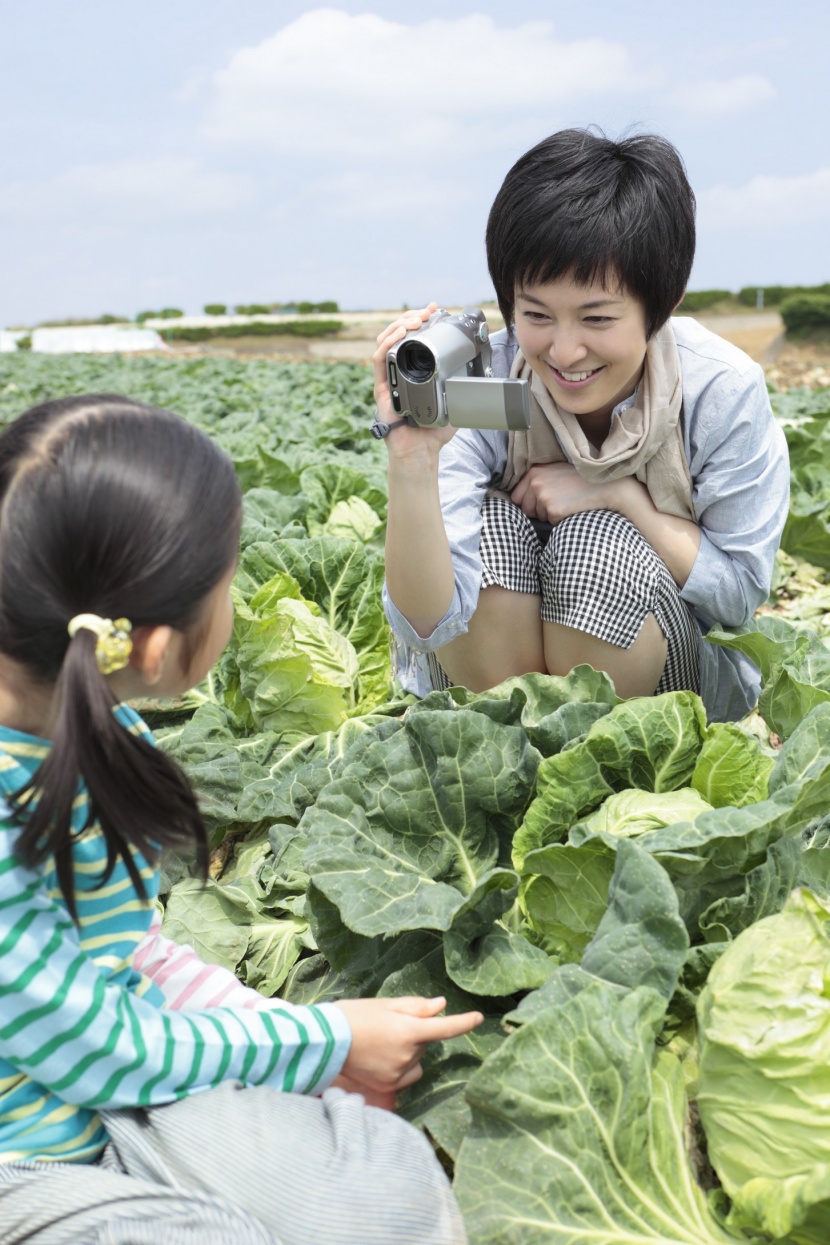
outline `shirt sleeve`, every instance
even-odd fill
[[[13,852],[14,829],[0,827],[0,1057],[67,1103],[91,1109],[151,1106],[169,1102],[228,1080],[271,1085],[283,1091],[319,1092],[339,1073],[348,1052],[351,1036],[345,1014],[333,1004],[303,1007],[277,1002],[267,1008],[221,1006],[193,1011],[163,1009],[112,982],[81,947],[78,931],[61,902],[49,896],[38,872],[22,865]]]
[[[789,463],[785,436],[773,415],[762,370],[755,364],[744,372],[732,370],[718,373],[700,395],[689,434],[693,505],[701,533],[700,550],[680,596],[712,622],[731,627],[745,625],[769,595],[774,560],[789,507]]]
[[[479,553],[482,505],[488,487],[503,474],[507,449],[507,434],[461,428],[441,450],[439,465],[439,493],[444,523],[451,550],[455,580],[455,590],[449,609],[429,636],[421,637],[396,607],[384,584],[383,599],[387,618],[396,637],[406,646],[419,652],[432,652],[466,631],[477,604],[481,580],[481,563]]]
[[[179,944],[161,934],[161,917],[156,913],[147,934],[137,948],[133,958],[133,965],[140,973],[154,982],[163,994],[166,1007],[172,1010],[203,1010],[219,1007],[246,1008],[268,1008],[278,1004],[240,982],[233,972],[221,966],[204,963],[189,944]]]

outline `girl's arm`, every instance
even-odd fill
[[[161,933],[161,916],[156,912],[147,934],[134,952],[133,964],[136,969],[155,983],[165,997],[165,1005],[172,1010],[199,1010],[221,1007],[243,1008],[270,1007],[275,1003],[250,987],[243,985],[232,971],[218,965],[208,964],[201,960],[190,945],[173,942]]]
[[[112,981],[81,947],[78,930],[61,903],[46,892],[40,874],[21,865],[12,851],[18,829],[0,826],[0,993],[3,1003],[0,1025],[0,1057],[66,1102],[87,1108],[148,1106],[168,1102],[229,1079],[302,1092],[319,1092],[340,1072],[350,1048],[352,1031],[342,1011],[332,1004],[304,1007],[278,1003],[265,1009],[221,1006],[199,1011],[163,1010]]]

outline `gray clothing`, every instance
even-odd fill
[[[746,624],[769,595],[773,565],[789,505],[789,463],[785,437],[773,415],[762,369],[744,353],[688,317],[672,318],[682,374],[684,444],[693,485],[692,502],[702,538],[698,555],[680,596],[692,609],[701,630],[700,653],[701,695],[711,720],[735,720],[754,706],[760,687],[760,671],[747,657],[703,641],[703,635],[713,626],[736,627]],[[439,474],[441,505],[455,572],[455,593],[449,609],[429,637],[419,637],[384,591],[384,603],[396,644],[396,673],[405,689],[423,697],[431,688],[426,655],[465,632],[477,604],[481,580],[479,549],[482,501],[489,487],[501,478],[507,462],[508,432],[461,429],[441,451]],[[504,331],[493,336],[493,370],[497,376],[507,376],[517,349],[516,338]]]
[[[465,1245],[467,1237],[449,1183],[424,1135],[392,1113],[365,1106],[362,1096],[330,1088],[320,1099],[280,1092],[268,1086],[243,1087],[238,1081],[160,1107],[101,1113],[111,1140],[98,1164],[43,1162],[0,1164],[0,1245],[245,1245]]]

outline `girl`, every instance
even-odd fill
[[[482,1020],[479,1014],[439,1018],[443,999],[364,1000],[300,1007],[265,999],[163,939],[151,923],[162,846],[193,846],[204,868],[205,832],[195,799],[184,776],[124,701],[149,694],[173,697],[200,680],[221,652],[231,628],[230,585],[236,562],[242,500],[231,464],[206,437],[178,417],[111,395],[48,402],[27,412],[0,435],[0,1223],[3,1245],[101,1242],[206,1245],[277,1242],[281,1245],[464,1242],[465,1234],[447,1182],[425,1139],[407,1123],[363,1100],[381,1101],[418,1078],[424,1043],[463,1034]],[[330,1087],[337,1077],[365,1096]]]
[[[677,151],[663,139],[643,134],[617,143],[587,131],[569,130],[552,135],[522,157],[508,174],[491,209],[487,231],[488,264],[507,329],[493,338],[493,373],[530,380],[532,425],[528,433],[411,428],[394,415],[386,379],[385,354],[407,331],[419,328],[436,304],[395,321],[379,338],[375,362],[379,418],[390,424],[386,609],[398,642],[398,674],[406,689],[421,695],[450,681],[480,690],[528,670],[564,674],[582,661],[611,674],[621,697],[679,689],[699,691],[713,720],[740,718],[756,701],[760,675],[748,658],[702,641],[711,626],[745,625],[769,593],[773,562],[787,512],[789,476],[785,439],[772,414],[762,371],[741,352],[689,319],[668,319],[684,293],[695,251],[694,198]]]

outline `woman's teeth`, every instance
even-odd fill
[[[558,368],[559,373],[566,381],[573,382],[583,381],[599,369],[592,369],[588,371],[574,372],[567,372]]]

